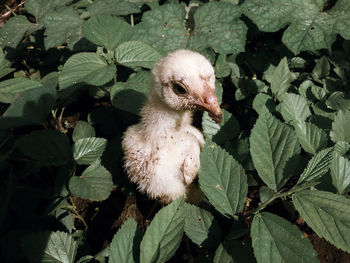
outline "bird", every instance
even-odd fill
[[[169,53],[158,61],[152,69],[152,80],[147,99],[140,111],[140,122],[127,128],[122,139],[122,148],[124,152],[124,167],[130,180],[136,184],[139,191],[148,195],[151,199],[155,199],[164,204],[169,203],[183,195],[187,201],[194,203],[201,199],[203,194],[195,180],[200,168],[200,152],[205,143],[203,133],[192,125],[194,111],[199,110],[207,111],[213,120],[218,123],[222,121],[222,112],[215,91],[215,77],[214,70],[210,62],[202,54],[186,49],[181,49]]]

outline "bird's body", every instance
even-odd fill
[[[190,200],[195,200],[199,192],[193,184],[200,167],[200,151],[204,143],[204,138],[202,133],[192,125],[192,111],[197,108],[202,108],[209,111],[212,115],[220,119],[221,111],[214,92],[215,88],[215,80],[214,71],[210,63],[200,54],[186,50],[179,50],[170,54],[158,62],[153,71],[153,83],[146,103],[141,112],[141,122],[130,127],[125,132],[122,144],[125,154],[125,167],[131,180],[137,183],[140,191],[146,193],[152,198],[167,203],[183,195]]]

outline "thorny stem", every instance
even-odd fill
[[[77,210],[74,202],[72,197],[70,197],[70,201],[72,205],[71,210],[77,219],[79,219],[83,224],[85,228],[86,231],[88,228],[88,226],[86,222],[82,216],[81,216]]]

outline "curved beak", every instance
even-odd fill
[[[200,101],[201,102],[196,103],[197,106],[202,109],[208,112],[210,116],[215,122],[220,123],[222,120],[222,112],[219,104],[218,103],[217,97],[214,91],[208,87],[205,87],[204,92]]]

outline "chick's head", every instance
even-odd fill
[[[153,90],[160,99],[164,103],[172,109],[179,111],[194,110],[199,109],[206,110],[215,121],[220,122],[222,118],[222,113],[215,92],[215,80],[214,69],[208,60],[199,53],[188,50],[177,50],[177,51],[170,53],[156,64],[152,71],[154,84],[153,86]]]

